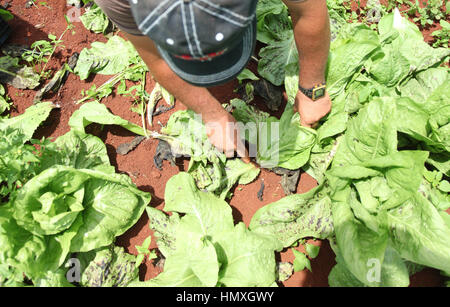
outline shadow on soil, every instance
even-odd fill
[[[57,128],[60,123],[61,111],[60,109],[56,108],[51,111],[49,116],[48,117],[37,129],[33,137],[33,138],[38,139],[44,138],[42,137],[48,138],[55,132]]]
[[[159,197],[155,196],[155,192],[153,187],[148,185],[140,185],[142,186],[138,186],[138,189],[142,191],[150,193],[152,198],[151,199],[149,206],[153,207],[157,207],[163,203],[164,201],[164,199],[158,198]]]

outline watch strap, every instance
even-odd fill
[[[325,81],[324,83],[320,83],[311,88],[303,88],[299,83],[298,86],[299,90],[306,96],[310,98],[311,99],[315,100],[321,97],[323,97],[324,93],[324,91],[323,90],[323,94],[319,96],[320,97],[315,96],[315,92],[320,89],[325,89],[326,85]]]

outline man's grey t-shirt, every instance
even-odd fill
[[[142,35],[141,31],[139,30],[131,12],[130,5],[128,0],[95,0],[98,6],[102,8],[102,9],[112,22],[121,30],[130,34],[135,35]],[[292,2],[302,2],[307,0],[289,0]]]
[[[143,35],[138,28],[136,23],[132,15],[130,5],[128,0],[95,0],[96,4],[100,7],[114,24],[121,30],[130,34],[135,35]]]

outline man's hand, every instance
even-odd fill
[[[225,111],[219,102],[210,93],[206,88],[197,87],[187,83],[174,73],[160,56],[154,43],[146,36],[136,36],[124,33],[124,34],[133,44],[152,73],[153,77],[167,90],[186,106],[198,114],[201,114],[203,122],[206,126],[208,137],[212,144],[219,150],[224,152],[229,157],[234,156],[235,150],[244,162],[248,163],[250,160],[243,144],[237,136],[237,132],[234,131],[236,121],[229,113]]]
[[[223,112],[219,112],[210,117],[210,115],[203,118],[205,125],[208,138],[213,145],[220,151],[224,152],[227,157],[233,157],[236,151],[245,163],[251,162],[244,144],[240,138],[237,123],[233,116],[224,110]]]
[[[306,96],[299,90],[295,101],[295,109],[300,113],[301,123],[302,126],[314,128],[317,124],[321,118],[328,114],[331,110],[332,102],[327,92],[322,98],[315,101]]]

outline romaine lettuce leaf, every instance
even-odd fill
[[[83,265],[82,266],[81,285],[85,287],[122,287],[126,286],[131,282],[138,279],[138,271],[135,266],[136,260],[135,255],[127,254],[122,247],[112,245],[84,253],[78,253],[77,257]]]
[[[298,53],[292,28],[292,23],[286,6],[282,2],[274,0],[267,0],[263,1],[259,1],[257,8],[258,32],[257,36],[258,40],[268,45],[260,49],[259,55],[261,58],[258,63],[258,73],[265,79],[278,86],[283,84],[285,77],[285,69],[291,64],[298,66]]]
[[[166,203],[164,210],[176,215],[175,219],[165,217],[155,209],[150,208],[146,210],[152,220],[151,227],[156,231],[158,239],[157,244],[162,247],[166,258],[163,272],[156,277],[145,282],[136,282],[131,286],[271,286],[276,278],[276,267],[274,251],[282,248],[280,244],[270,236],[254,233],[246,228],[242,223],[234,226],[231,208],[227,203],[211,193],[199,191],[192,176],[187,173],[180,173],[170,178],[166,185],[165,197]],[[177,214],[185,214],[180,219]]]
[[[137,222],[151,198],[150,194],[140,190],[133,184],[128,176],[119,174],[104,173],[100,171],[86,169],[81,171],[89,176],[90,180],[85,184],[85,196],[83,202],[84,209],[78,217],[84,221],[71,243],[71,252],[87,251],[113,243],[115,237],[122,234]]]
[[[82,50],[78,59],[77,64],[74,69],[74,72],[83,80],[87,79],[91,73],[110,75],[116,74],[126,69],[127,67],[136,62],[139,57],[131,42],[125,40],[118,36],[113,36],[105,43],[97,42],[93,42],[90,49],[86,48]]]
[[[321,185],[306,193],[287,196],[258,210],[252,218],[249,227],[253,232],[275,237],[275,239],[281,243],[283,247],[288,247],[300,239],[307,237],[312,237],[324,239],[334,234],[333,221],[331,214],[331,201],[328,195],[328,188]]]
[[[42,157],[39,169],[42,171],[54,165],[61,165],[70,166],[79,169],[101,169],[102,171],[114,173],[115,171],[114,167],[110,165],[110,163],[105,144],[98,137],[88,134],[80,133],[73,130],[59,137],[53,142],[47,145],[45,149],[42,153]]]
[[[280,246],[271,237],[246,229],[245,224],[241,222],[235,226],[233,230],[226,233],[222,233],[216,238],[217,256],[220,264],[219,281],[223,286],[230,287],[260,287],[269,286],[276,280],[276,264],[274,251]]]
[[[97,101],[92,101],[87,103],[86,103],[73,113],[69,120],[69,125],[73,131],[76,131],[81,133],[85,133],[85,127],[92,123],[95,123],[105,125],[118,125],[130,131],[139,135],[146,136],[143,128],[124,119],[111,113],[104,104],[102,104]]]
[[[333,161],[333,166],[337,167],[367,161],[377,157],[387,155],[397,150],[397,132],[395,118],[396,107],[391,98],[374,100],[359,111],[358,116],[349,120],[344,138],[340,145]]]
[[[312,148],[316,142],[316,132],[312,129],[307,128],[300,125],[299,113],[293,111],[293,106],[287,105],[285,110],[279,120],[271,117],[265,122],[258,126],[257,162],[263,167],[271,168],[276,166],[294,170],[298,169],[307,163]]]
[[[26,109],[24,113],[14,117],[5,119],[0,118],[0,129],[5,131],[8,130],[19,130],[23,137],[22,144],[31,139],[35,131],[43,121],[47,119],[52,109],[56,107],[52,102],[41,102]]]
[[[378,37],[374,31],[363,25],[350,25],[346,26],[349,28],[349,33],[348,37],[338,37],[332,44],[330,48],[330,55],[328,61],[327,74],[326,78],[327,84],[327,90],[332,99],[342,92],[347,84],[351,79],[354,74],[358,73],[364,62],[372,56],[374,52],[380,48]]]
[[[109,19],[101,9],[95,4],[85,11],[85,13],[79,17],[85,28],[95,33],[101,33],[105,34],[110,24]]]
[[[19,58],[15,58],[8,55],[6,56],[0,57],[0,82],[10,84],[16,88],[21,89],[35,89],[40,83],[40,76],[34,71],[32,67],[25,66],[19,64]]]
[[[446,272],[450,271],[449,263],[448,259],[450,254],[449,250],[450,244],[450,229],[442,217],[433,205],[422,196],[416,193],[415,197],[409,200],[403,205],[395,209],[388,211],[387,218],[391,239],[393,246],[403,258],[416,263],[439,269]]]

